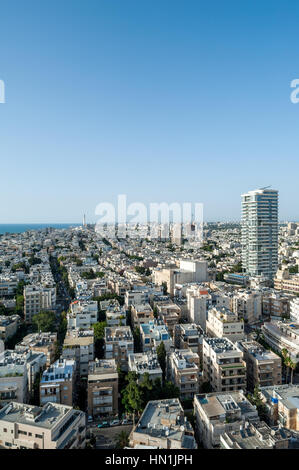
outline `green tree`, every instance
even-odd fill
[[[179,388],[171,382],[169,381],[165,381],[163,385],[162,382],[160,378],[156,378],[153,383],[153,387],[150,400],[156,400],[172,398],[179,398],[180,394]]]
[[[212,388],[210,383],[208,382],[203,382],[200,388],[200,392],[203,393],[210,393],[212,392]]]
[[[159,363],[162,370],[163,376],[163,380],[165,379],[166,367],[166,351],[165,346],[163,341],[162,341],[157,348],[157,350],[156,351]]]
[[[146,269],[144,268],[146,267],[140,266],[135,266],[134,268],[137,273],[141,274],[145,274]]]
[[[137,327],[133,330],[134,346],[134,352],[137,353],[141,352],[142,348],[141,347],[141,336],[140,331],[138,327]]]
[[[32,317],[32,322],[35,327],[37,331],[47,332],[54,331],[55,329],[56,317],[54,312],[48,311],[40,311],[40,312]]]
[[[133,414],[133,422],[135,422],[135,413],[139,414],[143,408],[142,392],[138,383],[138,375],[134,372],[128,372],[127,379],[128,383],[126,387],[121,392],[123,397],[122,402],[125,408],[128,413]]]
[[[14,313],[20,315],[22,317],[24,317],[24,296],[22,295],[17,295],[16,298],[16,305],[14,309]]]
[[[24,288],[26,284],[26,282],[22,280],[20,280],[17,285],[15,293],[15,295],[21,295],[22,297],[24,290]]]
[[[289,357],[289,361],[288,363],[289,367],[291,370],[291,384],[293,384],[293,377],[294,371],[296,368],[297,364]]]
[[[42,262],[42,260],[41,259],[37,257],[31,256],[28,260],[29,263],[32,267],[32,265],[41,264]]]
[[[288,380],[289,362],[289,357],[288,352],[286,348],[283,348],[281,351],[281,352],[283,359],[283,363],[285,367],[286,371],[286,381]]]
[[[105,328],[107,325],[105,321],[101,322],[99,322],[95,323],[92,327],[94,330],[95,349],[95,353],[96,357],[100,359],[104,357],[104,344]]]
[[[129,437],[128,433],[127,433],[123,430],[118,434],[116,442],[116,448],[118,449],[122,449],[128,446],[129,444]]]
[[[262,421],[268,421],[268,417],[267,410],[266,406],[262,400],[259,387],[255,386],[253,394],[248,394],[247,398],[252,404],[256,406],[258,413],[259,416]]]
[[[140,387],[142,394],[143,408],[144,408],[149,400],[154,399],[152,398],[153,394],[153,382],[154,381],[150,380],[150,376],[147,372],[142,375],[142,379],[140,383]]]
[[[85,271],[81,273],[81,277],[84,279],[95,279],[97,277],[95,273],[91,268],[89,271]]]

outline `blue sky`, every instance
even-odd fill
[[[7,0],[1,3],[0,20],[0,78],[6,84],[6,104],[0,104],[0,199],[0,223],[47,222],[78,222],[85,211],[88,221],[96,221],[95,208],[99,202],[116,202],[117,194],[127,194],[128,202],[203,202],[205,220],[238,220],[240,216],[240,193],[270,184],[280,192],[280,220],[299,220],[298,191],[299,159],[299,106],[290,102],[290,82],[299,76],[299,3],[295,0],[208,1],[194,0],[51,0]]]

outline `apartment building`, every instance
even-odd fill
[[[12,355],[12,351],[6,350],[0,354],[0,408],[12,400],[15,400],[21,403],[28,401],[28,380],[26,362],[24,358],[19,357],[14,358]]]
[[[276,290],[283,291],[286,293],[295,294],[299,294],[299,274],[290,274],[288,270],[278,270],[276,276],[274,280],[274,287]]]
[[[126,325],[127,315],[126,310],[124,307],[120,307],[120,306],[119,302],[115,299],[111,299],[109,300],[100,302],[100,309],[105,311],[106,320],[107,326],[112,326],[110,327],[119,326],[124,326]]]
[[[255,422],[259,421],[258,413],[255,406],[252,405],[245,396],[243,390],[238,391],[217,393],[199,394],[194,397],[194,410],[196,435],[205,448],[211,449],[220,447],[220,437],[226,432],[230,432],[239,430],[244,421]]]
[[[281,384],[282,377],[281,362],[281,358],[273,352],[264,348],[257,341],[240,341],[237,345],[240,350],[244,353],[244,359],[246,363],[247,379],[247,389],[253,392],[255,387],[261,387]]]
[[[174,266],[166,267],[158,267],[153,269],[153,280],[156,285],[161,285],[166,283],[167,287],[167,291],[172,297],[174,294],[175,284],[182,284],[196,282],[205,282],[208,280],[207,267],[207,262],[199,260],[180,260],[180,264],[179,268]]]
[[[266,406],[267,411],[270,424],[275,425],[280,425],[290,430],[299,431],[299,402],[298,398],[299,394],[299,385],[294,385],[288,384],[286,385],[278,385],[263,387],[260,390],[261,396]]]
[[[290,318],[290,302],[293,297],[289,294],[285,294],[281,292],[272,292],[268,294],[266,293],[263,294],[262,305],[262,312],[265,317],[271,317]]]
[[[190,286],[186,291],[187,305],[188,313],[188,317],[192,323],[199,325],[206,332],[206,322],[207,312],[210,307],[212,307],[212,297],[210,293],[204,288],[200,286],[196,285],[194,286]]]
[[[129,371],[137,373],[139,377],[138,381],[141,382],[144,374],[146,373],[149,374],[149,379],[153,381],[159,378],[162,382],[162,370],[158,361],[157,354],[153,352],[146,352],[140,353],[130,354],[128,358],[128,363]]]
[[[4,350],[0,355],[0,405],[10,400],[15,400],[23,403],[28,401],[33,391],[33,386],[36,376],[44,369],[46,362],[46,356],[42,353],[34,352],[30,350],[25,352],[19,352],[11,350]]]
[[[17,287],[19,281],[16,275],[8,274],[6,275],[0,275],[0,298],[13,296]]]
[[[264,422],[251,423],[247,421],[243,424],[241,424],[239,430],[227,431],[220,436],[220,449],[243,449],[247,450],[258,449],[288,449],[291,437],[292,437],[291,432],[286,429],[277,427],[277,428],[270,427]]]
[[[54,362],[55,358],[56,347],[57,337],[57,333],[47,332],[41,332],[39,333],[33,333],[28,335],[24,337],[22,341],[16,345],[15,350],[20,352],[30,350],[34,352],[40,353],[44,353],[46,357],[46,365],[47,367]]]
[[[0,338],[4,341],[6,341],[14,335],[17,331],[20,321],[20,316],[18,315],[0,315]]]
[[[249,276],[254,277],[262,275],[269,279],[273,279],[278,267],[278,191],[272,189],[263,188],[254,190],[242,195],[242,218],[241,223],[242,231],[241,235],[242,253],[242,267]]]
[[[140,419],[137,426],[131,431],[129,445],[130,447],[143,446],[148,446],[160,449],[197,449],[197,445],[194,436],[194,432],[192,426],[184,415],[184,411],[180,402],[178,399],[168,399],[164,400],[149,401],[146,406]]]
[[[249,276],[239,273],[225,273],[223,276],[224,280],[227,282],[240,285],[242,286],[246,286],[249,280]]]
[[[159,345],[163,342],[167,353],[173,349],[173,342],[170,336],[168,329],[164,323],[158,320],[154,320],[146,324],[141,324],[140,327],[141,338],[142,348],[143,352],[151,351],[152,349],[156,350]]]
[[[128,310],[130,308],[129,307],[133,305],[137,305],[147,303],[149,302],[149,293],[148,291],[140,290],[127,290],[124,297],[125,301],[125,306]]]
[[[129,326],[124,326],[120,327],[105,327],[105,359],[115,359],[117,364],[120,366],[121,370],[128,371],[128,358],[130,354],[133,354],[134,350],[134,341],[133,336],[131,330]]]
[[[70,449],[85,448],[86,442],[86,416],[84,412],[72,408],[64,405],[53,403],[48,403],[41,407],[23,404],[12,401],[0,410],[0,447],[7,449]]]
[[[78,328],[70,330],[67,330],[63,345],[62,354],[62,359],[73,360],[76,362],[76,373],[79,379],[81,377],[86,377],[88,374],[88,362],[94,360],[94,330],[92,329],[81,330]]]
[[[237,315],[228,309],[224,307],[219,308],[213,307],[208,312],[208,317],[206,325],[206,329],[207,333],[213,337],[222,338],[227,338],[234,342],[244,339],[245,335],[244,330],[244,321],[238,319]]]
[[[239,351],[235,345],[231,341],[226,338],[211,338],[205,337],[203,340],[203,382],[209,382],[214,392],[215,391],[224,391],[228,393],[232,391],[246,389],[246,364],[243,358],[243,352]]]
[[[42,310],[55,310],[56,306],[56,287],[45,287],[42,285],[29,285],[24,287],[24,316],[27,323],[32,323],[32,317],[37,314]]]
[[[97,301],[82,301],[76,300],[70,304],[70,309],[68,313],[67,312],[68,329],[75,329],[77,328],[90,329],[92,325],[98,321],[98,308]]]
[[[200,358],[202,355],[202,342],[204,333],[200,326],[193,323],[188,323],[186,324],[179,324],[175,326],[174,335],[174,345],[176,349],[189,349],[193,352],[198,354]]]
[[[142,304],[135,304],[131,306],[131,318],[132,324],[134,329],[139,327],[141,323],[142,324],[147,323],[153,320],[154,320],[154,316],[153,311],[149,303],[144,303]]]
[[[40,383],[40,404],[43,405],[49,402],[54,403],[58,403],[69,406],[73,406],[75,391],[75,374],[76,362],[73,360],[66,360],[61,358],[44,371]]]
[[[290,318],[291,320],[299,323],[299,298],[294,298],[290,303]]]
[[[288,353],[293,361],[296,363],[299,361],[299,324],[291,321],[276,321],[272,320],[271,322],[266,322],[262,325],[261,329],[265,340],[274,350],[279,351],[283,349],[287,349]]]
[[[157,315],[163,322],[166,325],[171,336],[173,336],[174,328],[179,322],[181,314],[181,309],[178,305],[173,302],[168,300],[164,301],[160,301],[154,302],[155,307],[157,311]]]
[[[239,318],[243,318],[249,324],[253,324],[260,321],[262,316],[262,294],[257,291],[243,291],[241,292],[236,292],[233,297],[232,302],[232,310]]]
[[[167,368],[167,373],[168,379],[178,387],[180,391],[180,400],[188,400],[193,399],[194,395],[198,394],[200,379],[200,359],[198,354],[188,349],[176,349],[168,355]]]
[[[115,359],[107,359],[99,360],[97,359],[89,363],[88,380],[88,415],[93,417],[95,419],[99,417],[118,414],[118,380],[117,365]]]

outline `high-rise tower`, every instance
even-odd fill
[[[254,190],[242,195],[242,221],[241,219],[242,233],[241,239],[242,247],[242,265],[243,269],[248,275],[253,277],[262,275],[269,279],[273,279],[278,268],[278,190],[265,188]]]

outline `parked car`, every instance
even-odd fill
[[[109,427],[111,425],[106,421],[103,422],[97,425],[98,429],[99,428]]]
[[[119,419],[116,419],[110,422],[110,426],[119,426],[121,424]]]
[[[122,421],[122,425],[128,425],[133,424],[133,421],[129,419],[123,419]]]

